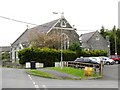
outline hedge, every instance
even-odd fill
[[[54,62],[57,62],[61,61],[61,51],[59,50],[47,48],[41,48],[43,49],[39,48],[26,48],[24,49],[23,49],[19,51],[18,50],[18,55],[20,64],[25,64],[27,62],[34,61],[42,63],[44,63],[44,66],[47,67],[54,66]],[[66,50],[64,50],[62,51],[63,61],[74,61],[77,57],[84,56],[82,57],[97,56],[106,56],[107,54],[107,52],[102,50],[95,50],[85,51],[81,51],[79,56],[76,55],[78,54],[74,51]]]
[[[18,50],[18,55],[20,64],[25,64],[25,62],[36,61],[37,62],[44,63],[45,68],[47,65],[47,67],[50,66],[54,66],[54,62],[59,62],[61,59],[61,51],[59,50],[52,49],[46,48],[40,49],[42,48],[27,48],[23,49],[19,51]],[[72,60],[75,60],[76,58],[77,57],[75,52],[67,50],[63,50],[62,52],[64,62],[65,61],[70,60],[68,61]]]
[[[82,52],[81,50],[81,55],[80,56],[87,57],[96,56],[94,57],[101,56],[107,56],[107,51],[103,50],[92,50],[86,51],[88,50],[83,50]]]

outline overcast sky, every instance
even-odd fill
[[[118,26],[118,1],[120,0],[0,0],[0,16],[2,16],[14,19],[31,23],[39,25],[56,19],[60,18],[60,14],[54,14],[51,12],[64,12],[64,15],[67,20],[71,25],[75,25],[75,28],[77,28],[78,32],[79,35],[83,33],[89,32],[93,31],[98,30],[103,26],[106,28],[110,29],[113,28],[114,25]],[[11,44],[9,43],[12,43],[25,31],[27,24],[22,23],[0,18],[0,46],[7,46]],[[29,25],[29,28],[36,26],[34,25]]]

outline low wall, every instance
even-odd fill
[[[13,63],[10,61],[2,61],[2,67],[6,67],[15,68],[24,68],[24,65],[19,64],[17,63]]]

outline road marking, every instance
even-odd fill
[[[35,85],[35,88],[39,88],[39,86],[37,85]]]
[[[35,85],[35,82],[32,83]]]
[[[36,89],[40,90],[39,87],[34,81],[30,75],[28,75],[28,76],[32,82],[35,88],[38,88]],[[47,85],[43,85],[41,86],[45,89],[43,90],[48,90],[46,86]]]
[[[34,82],[31,76],[29,75],[28,75],[31,81]]]
[[[48,90],[46,86],[47,85],[43,85],[41,86],[45,89],[43,90]]]
[[[42,85],[43,88],[46,88],[46,85]]]
[[[35,88],[39,88],[39,87],[34,81],[30,75],[28,75],[28,76],[32,82]]]
[[[31,76],[29,75],[28,75],[29,77]]]

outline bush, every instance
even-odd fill
[[[8,60],[10,59],[10,53],[9,52],[6,52],[2,53],[2,55],[0,55],[1,56],[0,59],[5,60],[5,59]]]
[[[66,61],[72,61],[76,59],[77,57],[76,52],[68,50],[63,50],[63,60]]]
[[[107,56],[107,51],[103,50],[92,50],[86,51],[88,50],[84,50],[82,51],[80,56],[86,57],[95,56]]]
[[[82,49],[80,45],[80,43],[72,43],[74,44],[70,45],[69,50],[77,52],[76,53],[77,57],[80,57]]]
[[[23,49],[18,52],[18,56],[20,60],[19,59],[20,64],[25,64],[27,62],[34,61],[42,63],[44,63],[45,68],[46,67],[50,66],[54,66],[54,62],[56,62],[60,61],[61,57],[61,52],[62,51],[58,50],[47,48],[41,48],[43,49],[39,48],[25,48],[27,49]],[[76,56],[76,53],[72,51],[66,50],[64,51],[63,49],[62,54],[63,52],[63,61],[71,60],[75,60]]]
[[[41,48],[43,49],[39,48],[35,48],[36,47],[32,48],[27,48],[23,49],[18,52],[19,62],[21,64],[25,64],[27,62],[34,61],[42,63],[44,63],[44,66],[47,67],[54,66],[54,62],[57,62],[61,61],[61,51],[59,50],[47,48]],[[107,52],[102,50],[91,50],[89,51],[81,51],[79,56],[87,57],[92,56],[106,56],[107,54]],[[74,61],[78,56],[76,52],[74,51],[66,50],[62,50],[63,60],[64,61]]]

